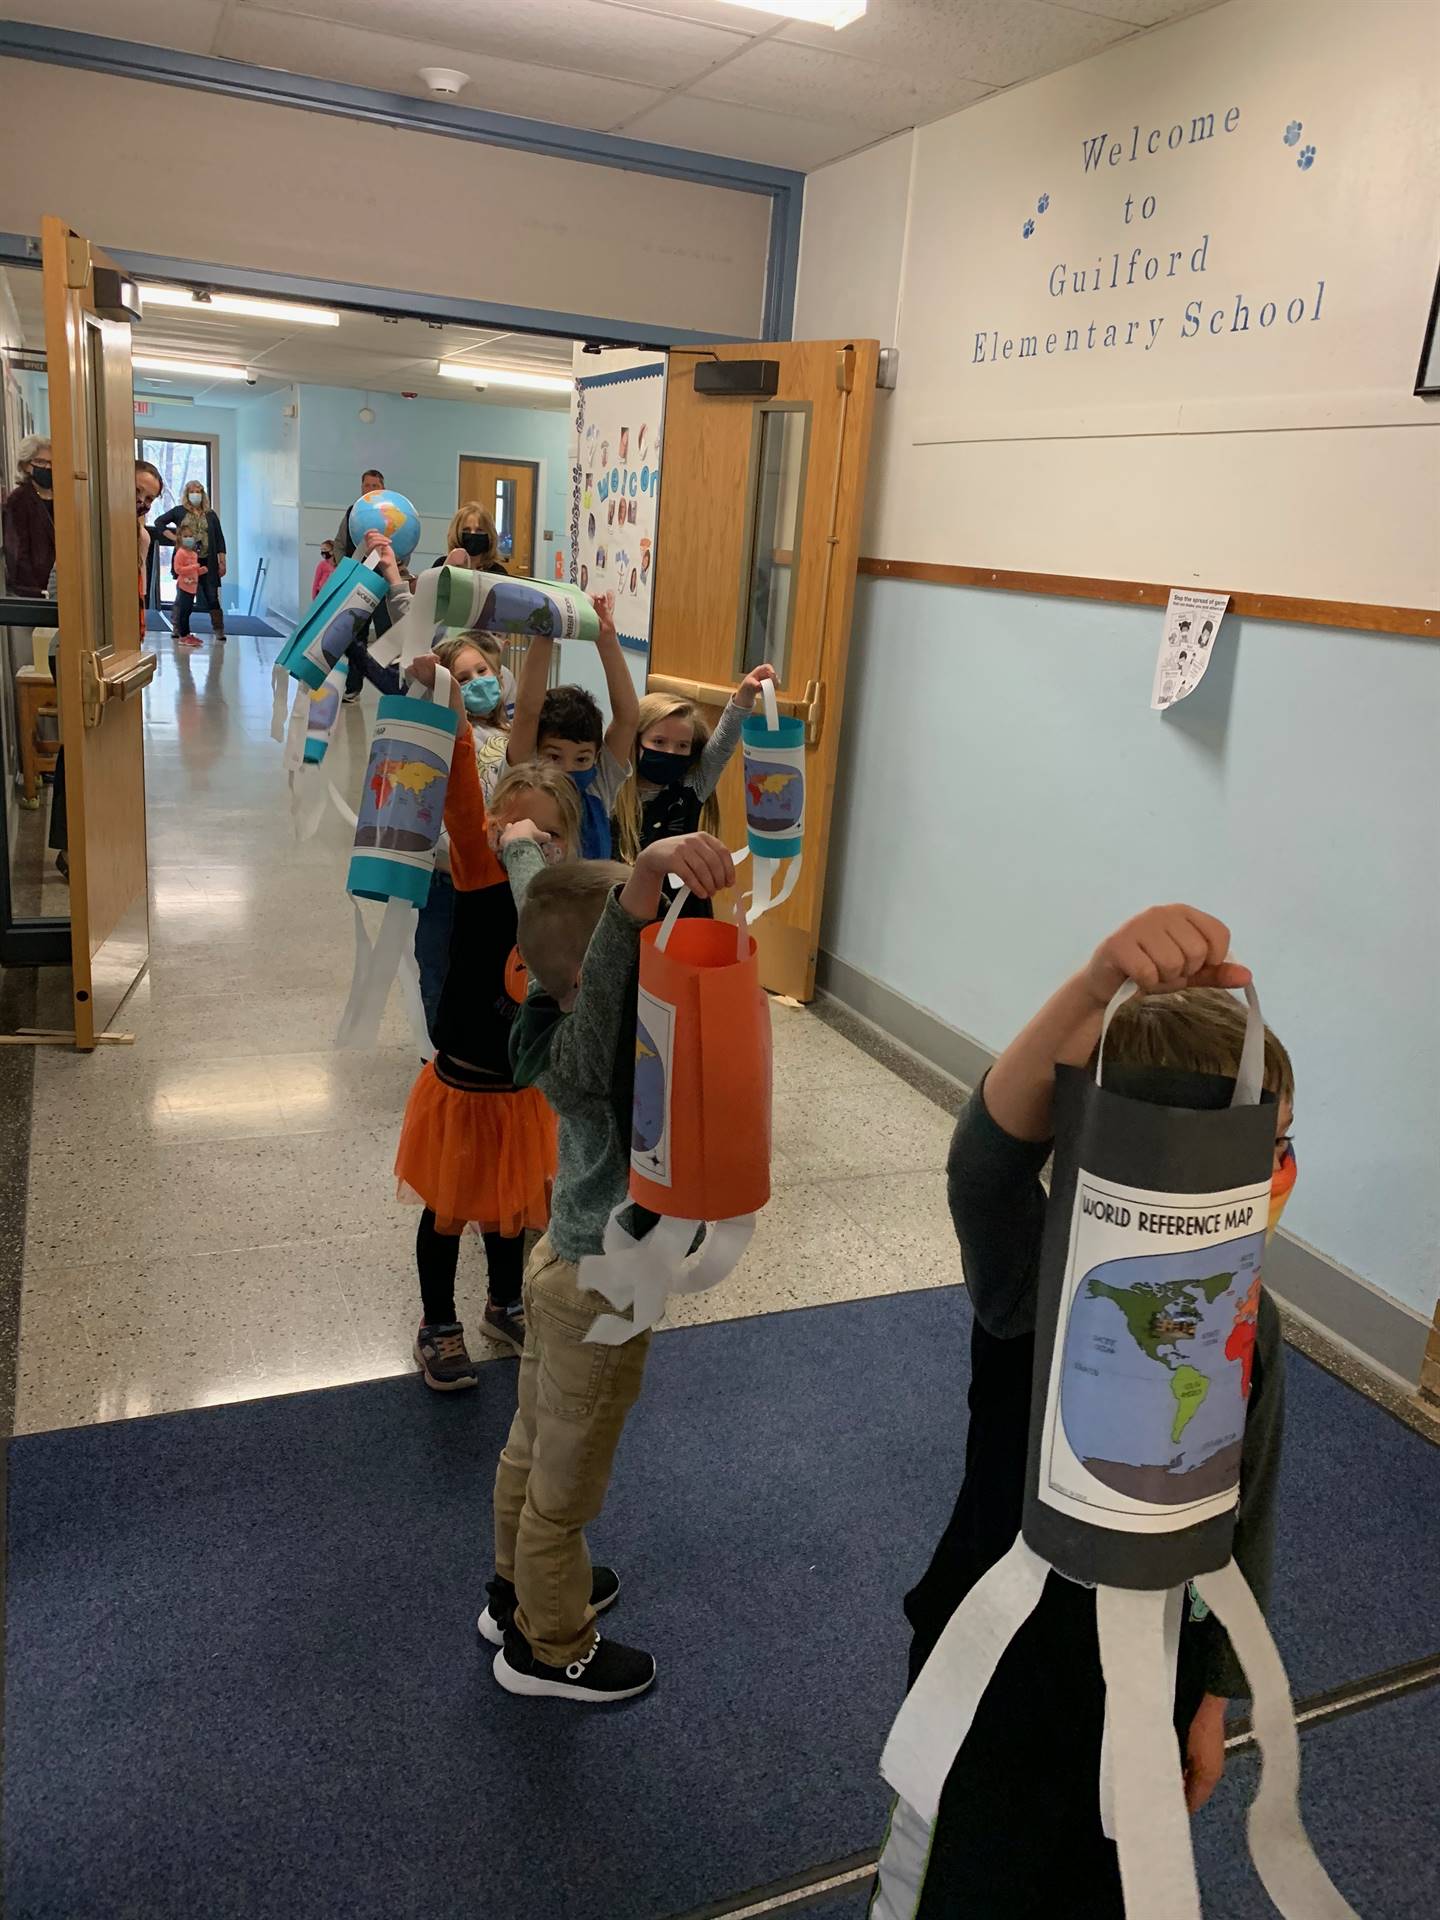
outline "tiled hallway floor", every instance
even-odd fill
[[[116,1021],[137,1043],[81,1056],[50,1048],[38,1052],[15,1429],[24,1433],[408,1372],[418,1307],[413,1257],[414,1211],[396,1202],[391,1171],[397,1130],[418,1059],[395,994],[379,1048],[365,1055],[330,1050],[354,955],[351,910],[343,888],[349,832],[333,811],[310,843],[294,843],[279,750],[269,736],[274,640],[240,639],[186,656],[157,634],[162,666],[147,696],[146,739],[152,866],[151,969]],[[677,1302],[671,1322],[729,1318],[959,1281],[959,1261],[945,1208],[943,1166],[952,1122],[946,1112],[811,1012],[775,1004],[775,1193],[740,1270],[716,1291]],[[373,709],[346,708],[330,762],[342,793],[358,785]],[[477,1325],[484,1293],[483,1251],[476,1239],[462,1249],[458,1310]]]

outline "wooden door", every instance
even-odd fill
[[[154,673],[155,656],[145,649],[139,599],[139,561],[135,490],[130,325],[114,315],[127,295],[123,274],[63,221],[49,216],[43,222],[43,275],[56,519],[59,647],[57,668],[67,816],[74,1027],[77,1047],[92,1048],[148,961],[148,888],[141,691]]]
[[[494,517],[503,542],[507,534],[513,543],[507,555],[502,547],[501,557],[512,576],[535,577],[535,538],[539,464],[533,462],[462,456],[460,462],[460,491],[458,504],[478,500]]]
[[[782,689],[780,710],[808,721],[803,871],[789,900],[756,923],[762,979],[767,989],[808,1002],[813,991],[879,350],[875,341],[720,346],[670,350],[649,686],[698,700],[714,722],[738,680],[763,659],[776,666]],[[696,394],[693,375],[699,359],[778,361],[778,392],[763,399]],[[746,824],[738,753],[720,787],[723,834],[731,848],[744,845]]]

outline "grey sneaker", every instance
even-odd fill
[[[414,1357],[427,1385],[434,1390],[446,1392],[476,1386],[477,1373],[466,1346],[463,1327],[459,1322],[431,1327],[422,1322],[418,1331],[414,1348]]]

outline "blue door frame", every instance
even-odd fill
[[[454,105],[441,105],[403,96],[167,48],[159,64],[154,46],[0,19],[0,56],[93,71],[485,144],[757,194],[770,200],[771,221],[760,340],[790,338],[796,283],[804,178],[802,173]],[[157,278],[199,279],[211,286],[440,319],[644,347],[701,344],[734,336],[638,322],[382,289],[115,249],[98,233],[96,242],[130,272]],[[39,245],[27,236],[0,234],[0,264],[37,265]]]

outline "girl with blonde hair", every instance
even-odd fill
[[[641,851],[659,839],[701,831],[719,834],[719,809],[715,794],[722,774],[740,741],[742,720],[752,711],[762,683],[776,680],[774,668],[764,663],[741,680],[713,732],[696,704],[666,693],[648,693],[640,701],[633,770],[615,800],[615,855],[632,865]],[[711,902],[690,896],[681,913],[710,918]]]

